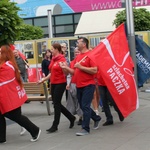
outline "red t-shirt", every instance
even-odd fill
[[[58,56],[53,58],[49,66],[49,69],[51,73],[50,80],[52,84],[54,84],[65,83],[66,81],[66,76],[63,72],[61,67],[59,66],[59,62],[66,62],[66,61],[65,57],[61,54],[59,55]]]
[[[89,52],[79,54],[74,60],[72,63],[71,68],[73,68],[75,70],[74,75],[74,77],[73,77],[77,87],[80,88],[80,87],[84,87],[90,84],[94,84],[95,86],[95,81],[94,79],[95,75],[93,74],[89,74],[79,69],[74,67],[74,64],[75,66],[76,62],[80,62],[81,65],[87,67],[96,67],[95,63],[86,55],[89,55],[87,54],[91,51],[87,51]],[[86,58],[82,60],[82,58],[86,57],[84,56],[87,56]]]

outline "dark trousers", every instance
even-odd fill
[[[113,121],[113,117],[110,110],[109,103],[111,103],[115,110],[118,114],[118,115],[121,114],[121,113],[113,99],[107,87],[105,86],[99,86],[100,95],[103,105],[104,112],[106,117],[106,121]]]
[[[21,107],[18,108],[13,110],[2,115],[1,113],[0,116],[0,141],[5,141],[6,139],[6,122],[5,117],[10,118],[8,119],[12,120],[17,123],[21,126],[25,128],[31,135],[33,137],[37,135],[39,131],[39,127],[38,127],[29,120],[26,116],[22,115],[21,111]]]
[[[66,88],[66,83],[62,83],[60,84],[51,84],[51,92],[52,98],[54,105],[54,119],[53,124],[52,126],[56,128],[58,127],[60,121],[61,111],[71,122],[74,118],[74,116],[65,108],[67,107],[64,107],[61,103],[62,97],[64,92]]]
[[[88,86],[80,88],[77,88],[77,96],[80,106],[81,110],[82,108],[83,114],[82,128],[89,132],[90,132],[90,128],[89,126],[90,122],[90,118],[91,118],[95,121],[99,121],[101,118],[100,116],[96,115],[96,114],[91,108],[91,103],[92,101],[95,88],[95,85],[88,85]]]

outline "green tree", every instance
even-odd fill
[[[17,40],[32,40],[36,39],[43,38],[43,30],[39,27],[23,24],[23,19],[18,16],[18,11],[22,10],[20,8],[16,6],[16,3],[12,2],[11,2],[8,0],[0,0],[0,46],[4,44],[12,44]]]
[[[16,39],[19,40],[30,40],[39,39],[43,38],[43,31],[41,27],[35,26],[24,24],[23,24],[20,29],[21,33],[20,36]]]
[[[13,2],[9,2],[9,0],[0,0],[0,46],[4,44],[8,44],[12,43],[17,39],[15,38],[19,37],[20,31],[20,25],[21,25],[23,21],[18,15],[18,11],[21,9],[15,5],[17,4]]]
[[[145,31],[150,30],[150,12],[148,11],[146,10],[148,9],[142,8],[138,9],[134,8],[133,10],[134,22],[135,31]],[[123,11],[119,11],[116,15],[116,19],[114,20],[113,25],[115,25],[117,28],[121,23],[126,22],[126,12],[124,9]]]

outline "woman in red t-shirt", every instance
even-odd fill
[[[71,129],[74,125],[74,122],[76,118],[61,104],[62,97],[66,87],[66,76],[64,72],[63,73],[61,66],[60,68],[60,63],[66,63],[66,60],[63,54],[62,55],[61,45],[58,43],[54,43],[52,46],[51,50],[52,54],[53,55],[52,60],[49,67],[50,73],[49,75],[43,78],[42,79],[42,80],[38,82],[41,83],[49,79],[50,77],[51,85],[51,92],[52,98],[54,105],[54,120],[52,125],[47,131],[48,133],[52,133],[58,130],[58,124],[59,126],[61,112],[69,119],[70,123],[69,129],[70,127]]]

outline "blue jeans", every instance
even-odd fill
[[[81,110],[82,108],[83,114],[82,128],[89,132],[90,132],[90,128],[89,126],[90,122],[90,118],[91,118],[95,121],[99,121],[101,118],[100,116],[96,115],[96,114],[91,108],[91,103],[92,101],[95,88],[95,85],[89,85],[81,88],[77,88],[77,96],[80,106]]]

